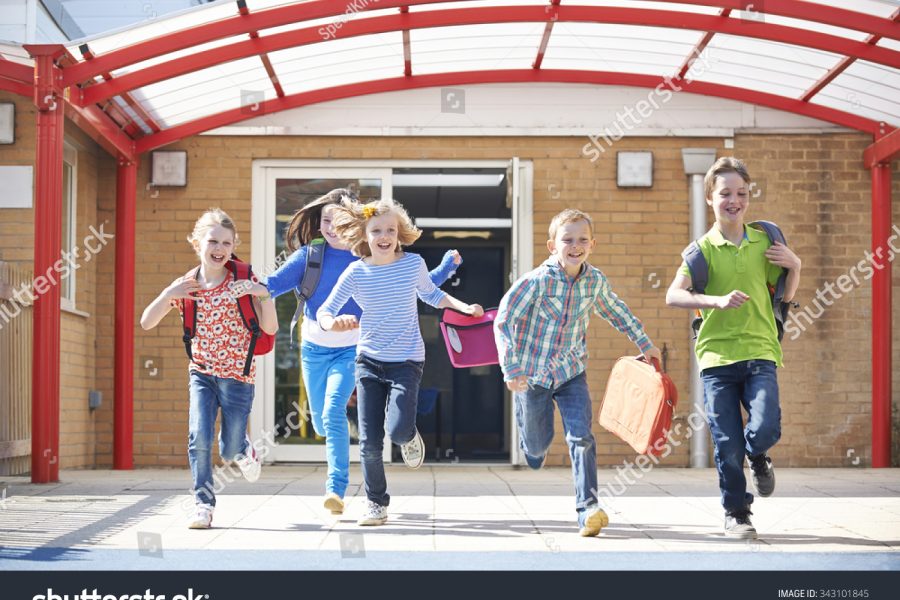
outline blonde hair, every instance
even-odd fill
[[[398,231],[398,252],[405,246],[410,245],[418,239],[422,233],[413,223],[403,206],[391,199],[382,199],[364,205],[345,197],[332,214],[332,226],[335,232],[356,256],[365,257],[372,255],[366,236],[366,225],[371,217],[393,214],[397,217]]]
[[[748,185],[752,182],[747,168],[745,164],[742,160],[732,157],[720,157],[707,172],[704,178],[704,183],[706,198],[710,200],[715,184],[715,179],[719,176],[731,172],[738,174]]]
[[[589,214],[579,210],[570,208],[564,210],[552,218],[549,228],[549,239],[554,240],[559,227],[565,224],[577,222],[583,220],[587,222],[593,237],[593,223]]]
[[[207,231],[217,226],[221,226],[231,231],[234,237],[234,246],[237,247],[240,243],[235,224],[228,214],[216,207],[217,208],[211,208],[202,214],[195,223],[192,233],[187,236],[187,240],[193,247],[201,240]]]

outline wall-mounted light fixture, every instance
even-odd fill
[[[187,151],[155,151],[151,153],[151,172],[150,183],[154,186],[170,186],[185,187],[187,184]]]
[[[617,152],[617,185],[620,187],[652,187],[653,179],[653,159],[652,152],[646,151],[640,151],[638,152]]]

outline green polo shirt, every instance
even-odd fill
[[[709,266],[709,280],[705,291],[705,295],[722,296],[739,289],[750,297],[738,309],[702,309],[703,322],[699,331],[696,347],[700,370],[747,360],[771,360],[781,367],[783,358],[767,284],[775,285],[783,269],[769,262],[764,253],[771,244],[765,232],[745,225],[745,235],[739,247],[724,238],[715,225],[697,242]],[[683,261],[678,272],[690,277],[690,271]]]

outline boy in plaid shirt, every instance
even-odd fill
[[[501,300],[494,327],[501,367],[507,387],[513,394],[521,448],[530,467],[537,470],[542,466],[553,437],[553,400],[559,408],[570,454],[575,485],[577,517],[581,536],[596,536],[608,523],[608,515],[599,507],[595,491],[597,486],[596,445],[591,431],[592,407],[585,373],[587,353],[585,336],[591,312],[597,313],[636,344],[645,357],[661,359],[661,354],[645,333],[640,322],[614,293],[602,272],[586,262],[595,244],[590,215],[578,210],[566,209],[554,217],[550,225],[547,245],[551,255],[543,264],[514,283]]]

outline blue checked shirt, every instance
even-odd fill
[[[584,371],[587,357],[586,334],[591,312],[598,314],[637,345],[642,353],[654,346],[640,323],[625,303],[616,296],[607,279],[599,269],[586,264],[576,280],[570,280],[555,258],[551,257],[539,267],[516,281],[501,300],[494,326],[495,338],[499,353],[500,365],[506,382],[520,376],[527,376],[529,384],[551,389],[564,383]]]

